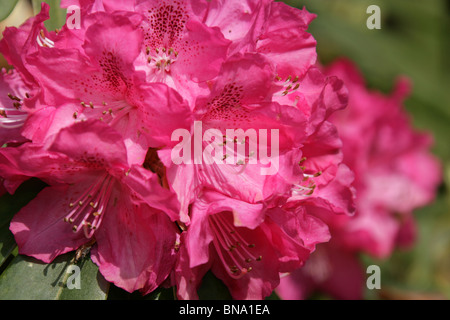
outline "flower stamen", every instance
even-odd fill
[[[87,190],[74,202],[69,203],[69,208],[72,209],[64,219],[64,221],[71,224],[76,223],[72,228],[74,232],[79,232],[81,226],[86,237],[87,238],[91,238],[94,232],[98,227],[100,225],[103,218],[103,214],[109,201],[114,185],[114,179],[109,175],[105,173]]]
[[[209,223],[214,234],[214,238],[213,242],[220,259],[228,273],[232,278],[237,279],[241,278],[254,268],[248,265],[256,261],[261,261],[262,256],[256,257],[252,254],[248,248],[255,248],[255,244],[249,244],[237,231],[227,219],[220,214],[216,214],[209,217]]]

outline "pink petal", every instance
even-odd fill
[[[129,199],[129,194],[122,189],[121,193],[112,194],[118,201],[110,201],[110,205],[101,226],[96,233],[97,246],[92,253],[92,259],[98,266],[103,276],[109,281],[129,292],[141,290],[144,295],[154,290],[165,280],[174,267],[176,257],[174,251],[177,231],[175,225],[171,223],[167,216],[159,211],[152,208],[145,204],[133,204]]]
[[[78,123],[61,130],[49,148],[49,151],[58,152],[64,154],[77,161],[91,162],[90,166],[121,166],[127,163],[127,158],[126,149],[122,140],[122,136],[118,132],[99,121],[90,120]]]
[[[48,187],[41,191],[38,196],[20,211],[16,214],[11,223],[10,229],[14,236],[19,248],[19,253],[25,255],[32,256],[49,264],[57,256],[76,249],[80,246],[88,241],[83,232],[73,233],[71,225],[62,219],[70,212],[69,204],[71,201],[68,196],[74,196],[83,192],[90,183],[80,183],[72,186],[66,186]]]
[[[269,15],[270,11],[270,5],[271,1],[267,0],[260,1],[254,0],[247,0],[243,1],[237,0],[211,0],[209,10],[205,22],[208,26],[219,27],[226,38],[233,41],[233,43],[230,48],[230,54],[246,51],[254,51],[257,39],[260,34]]]

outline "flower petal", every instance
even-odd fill
[[[130,194],[123,188],[120,192],[116,191],[111,197],[116,201],[111,201],[101,226],[96,233],[97,246],[92,250],[92,259],[98,266],[103,276],[109,281],[129,292],[141,290],[144,295],[154,290],[165,280],[174,267],[176,258],[174,251],[177,230],[175,224],[171,223],[167,216],[161,212],[152,208],[145,204],[133,204],[130,200]]]

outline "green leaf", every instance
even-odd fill
[[[66,20],[66,16],[67,14],[65,10],[60,7],[60,0],[32,0],[34,14],[38,14],[41,9],[41,4],[44,2],[50,5],[50,19],[45,22],[45,25],[48,30],[55,30],[61,28],[65,24]]]
[[[71,290],[66,287],[62,290],[59,300],[104,300],[107,298],[107,294],[109,290],[109,284],[100,273],[97,266],[93,263],[91,259],[87,258],[81,261],[81,263],[77,264],[80,268],[80,279],[81,289],[73,289]]]
[[[6,19],[11,13],[15,7],[18,1],[19,0],[0,0],[0,21],[2,21]]]
[[[77,264],[72,262],[75,253],[69,253],[57,257],[52,263],[48,264],[43,263],[33,258],[20,255],[14,258],[12,262],[0,277],[0,300],[61,300],[65,299],[76,300],[106,300],[109,283],[101,276],[96,265],[92,263],[90,259],[86,258]],[[80,288],[69,289],[68,282],[76,273],[69,269],[69,266],[78,266],[80,271]]]

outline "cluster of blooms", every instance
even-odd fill
[[[62,6],[77,5],[81,10],[80,28],[47,31],[43,22],[48,19],[49,7],[44,3],[39,14],[20,27],[6,29],[0,45],[0,51],[14,69],[2,72],[0,83],[0,145],[8,145],[0,149],[0,178],[5,190],[11,194],[27,179],[35,176],[49,185],[13,218],[10,226],[21,253],[49,263],[57,256],[87,245],[92,246],[91,257],[107,280],[130,292],[139,290],[145,295],[161,285],[176,286],[179,299],[195,299],[203,276],[210,270],[226,284],[234,299],[262,299],[280,285],[280,275],[293,272],[320,253],[315,251],[317,244],[328,242],[332,236],[355,249],[371,248],[374,253],[390,251],[394,240],[382,248],[386,220],[394,239],[399,229],[391,210],[406,212],[431,198],[437,169],[429,168],[426,138],[411,133],[400,111],[395,110],[399,95],[378,105],[378,98],[363,92],[352,98],[361,109],[342,113],[348,102],[348,92],[344,82],[334,75],[340,69],[323,71],[316,64],[316,41],[306,30],[314,15],[271,0],[62,0]],[[203,137],[210,130],[225,132],[230,129],[260,132],[256,147],[247,139],[240,141],[234,136],[215,137],[224,152],[222,163],[217,161],[217,143],[213,152],[202,152],[205,161],[197,161],[198,134]],[[182,128],[193,145],[182,150],[184,159],[194,155],[194,160],[181,163],[172,160],[180,142],[172,134]],[[352,220],[355,209],[354,173],[348,168],[355,170],[362,197],[357,207],[364,213]],[[263,160],[268,146],[276,148],[276,170],[270,174],[261,174],[275,164]],[[228,156],[240,142],[249,152],[242,160]],[[403,190],[402,207],[398,209],[390,188]],[[262,139],[261,133],[276,129],[278,140]],[[343,136],[351,142],[343,147],[336,125],[342,128]],[[210,141],[200,140],[200,149],[208,151]],[[404,202],[409,194],[419,194],[419,200]],[[370,100],[370,106],[358,102],[360,98]],[[400,146],[389,144],[394,135]],[[261,157],[253,163],[251,151]],[[355,76],[342,74],[352,82]]]

